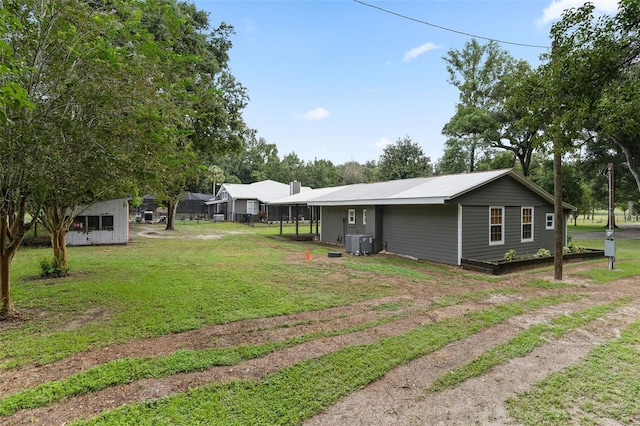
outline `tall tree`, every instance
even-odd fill
[[[638,82],[638,61],[640,53],[640,4],[634,0],[621,0],[618,4],[618,12],[614,15],[596,16],[592,2],[565,12],[562,19],[552,27],[551,35],[555,43],[553,61],[553,67],[556,71],[556,92],[562,93],[563,118],[560,124],[563,128],[579,127],[593,130],[601,134],[600,141],[608,140],[618,146],[627,156],[627,164],[640,190],[640,130],[638,123],[637,91],[640,86]]]
[[[416,142],[415,144],[408,135],[403,138],[399,138],[395,144],[389,145],[385,148],[378,162],[378,176],[380,180],[406,179],[410,178],[430,176],[433,174],[433,167],[431,163],[430,158],[425,155],[421,147]]]
[[[338,172],[340,176],[341,180],[340,184],[346,185],[358,183],[363,183],[367,182],[365,174],[364,166],[359,163],[355,161],[350,161],[338,166]]]
[[[501,50],[496,42],[490,42],[485,45],[481,45],[474,39],[465,44],[464,49],[460,51],[452,49],[443,58],[447,65],[447,70],[449,75],[448,82],[460,90],[455,116],[443,127],[443,134],[456,139],[456,145],[465,149],[468,160],[468,171],[474,171],[481,151],[487,147],[487,134],[496,130],[498,124],[494,114],[500,106],[505,97],[505,88],[502,78],[516,68],[517,63],[507,51]]]
[[[32,92],[36,111],[30,122],[22,122],[25,137],[45,141],[49,177],[40,219],[51,237],[54,258],[61,271],[67,270],[66,234],[79,206],[108,198],[123,197],[133,193],[136,167],[142,158],[137,154],[142,134],[137,127],[138,110],[153,94],[153,88],[147,81],[149,77],[146,59],[138,54],[141,40],[129,35],[137,23],[110,9],[108,13],[94,5],[80,2],[41,3],[33,1],[31,10],[39,19],[21,39],[25,43],[18,43],[20,52],[32,65],[30,85],[37,89]],[[32,211],[33,216],[41,212]]]
[[[165,93],[169,114],[166,110],[161,112],[170,123],[171,134],[164,134],[174,145],[165,155],[166,162],[159,165],[163,175],[156,183],[155,189],[166,202],[169,211],[166,230],[174,229],[175,210],[189,180],[197,178],[200,159],[205,156],[220,155],[241,149],[246,130],[241,114],[248,100],[246,89],[235,80],[228,67],[228,52],[231,47],[230,38],[233,34],[233,28],[224,23],[215,28],[211,28],[208,15],[191,4],[172,0],[157,0],[144,2],[142,26],[151,33],[163,51],[166,60],[161,64],[163,78],[157,81],[158,89]]]

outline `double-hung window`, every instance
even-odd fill
[[[356,213],[355,209],[348,209],[348,224],[352,224],[352,225],[356,223]]]
[[[521,242],[531,242],[534,240],[533,233],[533,207],[521,207]]]
[[[546,230],[553,230],[555,226],[554,223],[554,213],[547,213],[546,216],[545,222],[546,226]]]
[[[259,208],[259,201],[257,200],[247,200],[247,213],[250,214],[254,215],[258,214]]]
[[[504,207],[489,207],[489,244],[492,245],[504,244]]]

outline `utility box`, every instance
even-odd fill
[[[371,235],[359,234],[347,234],[345,237],[345,250],[349,253],[356,255],[363,255],[372,253],[373,247],[373,238]]]
[[[605,240],[604,253],[605,257],[615,257],[616,248],[614,240]]]

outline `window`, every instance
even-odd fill
[[[112,231],[114,230],[114,217],[112,216],[102,216],[101,219],[101,230]]]
[[[521,212],[521,242],[530,242],[534,240],[533,235],[533,207],[522,207]]]
[[[92,231],[99,230],[100,228],[100,216],[87,216],[87,229],[88,231]]]
[[[221,199],[224,200],[228,200],[228,192],[226,190],[222,190],[221,193]]]
[[[72,231],[84,231],[86,228],[86,217],[84,216],[76,216],[71,224],[70,229]]]
[[[554,223],[554,213],[547,213],[546,216],[545,222],[546,226],[546,230],[552,230],[555,228]]]
[[[366,225],[366,216],[367,210],[365,209],[363,209],[362,221],[363,225]]]
[[[490,237],[489,244],[491,245],[504,244],[504,207],[490,207]]]
[[[247,203],[247,213],[250,214],[254,215],[258,213],[259,207],[259,201],[257,200],[248,200]]]
[[[102,216],[76,216],[70,226],[69,231],[78,231],[82,232],[87,231],[94,231],[101,230],[114,231],[114,216],[110,215],[106,215]]]
[[[348,209],[348,224],[355,224],[356,222],[356,216],[355,209]]]

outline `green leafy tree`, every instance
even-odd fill
[[[413,142],[408,135],[403,138],[399,138],[395,144],[389,145],[385,148],[383,153],[380,157],[378,164],[378,176],[380,180],[406,179],[410,178],[430,176],[433,174],[433,167],[431,163],[430,158],[425,155],[422,149],[418,144]]]
[[[483,150],[490,146],[490,140],[501,142],[500,137],[488,138],[488,135],[494,136],[498,131],[500,123],[496,114],[501,106],[506,94],[506,88],[502,78],[516,69],[517,63],[507,51],[501,50],[496,42],[490,42],[485,45],[481,45],[474,39],[465,44],[464,50],[449,50],[444,58],[447,65],[447,70],[449,75],[448,82],[460,90],[459,101],[456,107],[456,113],[443,128],[443,134],[456,140],[455,144],[450,144],[449,149],[459,148],[464,150],[465,154],[457,157],[466,159],[467,167],[466,171],[473,172]],[[456,158],[456,154],[446,154],[447,158]]]
[[[26,81],[35,110],[28,118],[17,114],[14,120],[24,139],[42,141],[46,156],[47,180],[41,186],[43,201],[38,210],[31,210],[32,216],[39,216],[51,239],[55,262],[63,270],[67,270],[66,234],[80,204],[87,205],[106,198],[123,197],[133,192],[136,165],[142,160],[137,154],[141,134],[136,129],[137,111],[152,94],[152,86],[145,82],[149,76],[144,63],[136,53],[140,41],[128,35],[137,22],[125,22],[122,15],[113,12],[107,13],[85,3],[61,1],[44,4],[40,2],[25,2],[22,10],[25,26],[19,37],[11,39],[24,60],[32,65]],[[38,20],[30,20],[29,15],[38,16]],[[126,36],[127,46],[122,44]]]
[[[206,12],[197,10],[193,4],[171,0],[158,0],[142,3],[142,27],[153,35],[157,47],[162,54],[158,65],[162,77],[157,79],[158,89],[163,95],[164,104],[157,112],[166,120],[167,126],[163,131],[166,151],[156,168],[160,173],[151,186],[167,204],[168,214],[166,230],[174,229],[175,210],[188,184],[197,179],[203,158],[223,155],[241,149],[247,130],[241,114],[248,100],[245,88],[235,80],[228,68],[228,51],[231,46],[230,38],[233,34],[233,28],[224,23],[212,30]]]
[[[304,180],[300,181],[305,185],[314,188],[319,188],[337,186],[340,182],[340,175],[337,168],[331,161],[314,159],[314,162],[308,162],[305,166],[305,173]]]
[[[588,129],[598,133],[600,142],[608,141],[619,148],[627,158],[626,163],[640,190],[640,130],[638,123],[637,91],[640,86],[638,82],[638,60],[640,56],[640,25],[640,5],[635,0],[621,0],[616,15],[596,16],[592,2],[565,12],[562,19],[552,27],[551,34],[554,41],[554,47],[548,68],[553,78],[553,92],[562,95],[552,110],[556,111],[554,127],[566,133],[567,129],[578,130]]]
[[[338,166],[338,172],[340,176],[340,184],[345,185],[353,184],[358,183],[363,183],[367,182],[365,174],[365,167],[359,163],[355,161],[350,161]]]

